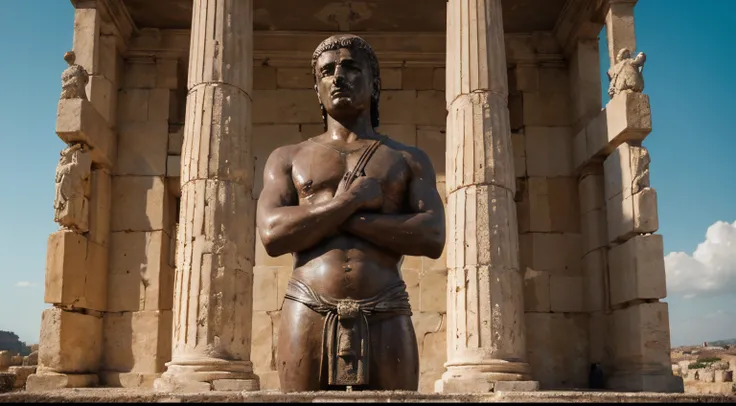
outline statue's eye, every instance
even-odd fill
[[[322,68],[320,72],[323,77],[326,76],[328,76],[334,74],[335,68],[334,64],[330,64]]]
[[[346,61],[341,64],[343,69],[351,71],[355,71],[359,70],[359,68],[357,64],[355,62],[351,61]]]

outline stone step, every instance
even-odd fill
[[[0,394],[0,403],[57,402],[125,402],[136,403],[157,402],[161,403],[196,402],[287,402],[302,403],[347,402],[406,402],[431,403],[440,402],[463,403],[512,402],[584,402],[588,403],[609,402],[623,403],[646,402],[666,402],[681,403],[690,402],[731,403],[736,402],[736,394],[727,395],[715,394],[678,394],[575,391],[506,392],[475,394],[430,394],[414,392],[387,391],[379,392],[375,391],[282,393],[275,391],[245,392],[216,392],[181,394],[114,388],[86,388],[84,389],[69,389],[41,392],[28,392],[22,391]]]

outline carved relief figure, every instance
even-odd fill
[[[399,271],[403,255],[440,257],[445,243],[444,207],[436,188],[435,172],[427,155],[417,148],[404,145],[374,131],[379,123],[380,74],[377,59],[371,47],[360,37],[345,34],[331,37],[322,42],[314,52],[312,62],[316,90],[327,131],[299,144],[280,147],[272,152],[265,165],[264,186],[258,203],[257,224],[265,249],[272,256],[293,253],[294,268],[282,308],[277,354],[279,377],[283,391],[310,391],[351,387],[384,390],[417,390],[419,370],[418,351],[406,286]]]
[[[64,60],[68,63],[69,67],[65,69],[61,76],[62,80],[62,90],[60,99],[73,99],[78,98],[87,100],[85,87],[89,80],[89,76],[85,69],[80,65],[75,64],[76,55],[72,50],[64,54]]]
[[[631,195],[638,193],[644,189],[650,187],[649,167],[650,163],[650,157],[648,151],[645,147],[637,146],[631,146],[631,157],[634,177],[633,175],[631,190]]]
[[[644,90],[643,69],[646,60],[646,56],[642,51],[634,58],[631,57],[630,49],[624,48],[617,53],[616,62],[609,70],[608,75],[610,82],[608,93],[611,98],[620,93],[625,92],[635,92],[640,93]]]
[[[88,200],[85,195],[91,172],[91,156],[84,148],[82,144],[75,144],[61,151],[61,157],[57,166],[55,182],[56,182],[54,208],[55,212],[54,221],[64,227],[80,232],[88,232]]]

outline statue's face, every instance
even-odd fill
[[[373,83],[369,60],[361,51],[352,52],[344,47],[336,50],[326,51],[319,56],[315,68],[317,78],[315,87],[319,98],[329,116],[336,117],[344,117],[357,116],[362,112],[370,109]]]

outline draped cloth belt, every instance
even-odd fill
[[[402,281],[390,286],[374,297],[359,300],[349,299],[337,299],[326,297],[315,292],[305,283],[293,278],[288,282],[285,298],[302,304],[314,311],[325,316],[323,331],[320,381],[324,382],[322,374],[327,373],[327,384],[332,385],[356,386],[369,384],[370,334],[369,321],[383,320],[387,316],[412,315],[406,284]],[[323,368],[327,361],[327,369]]]

